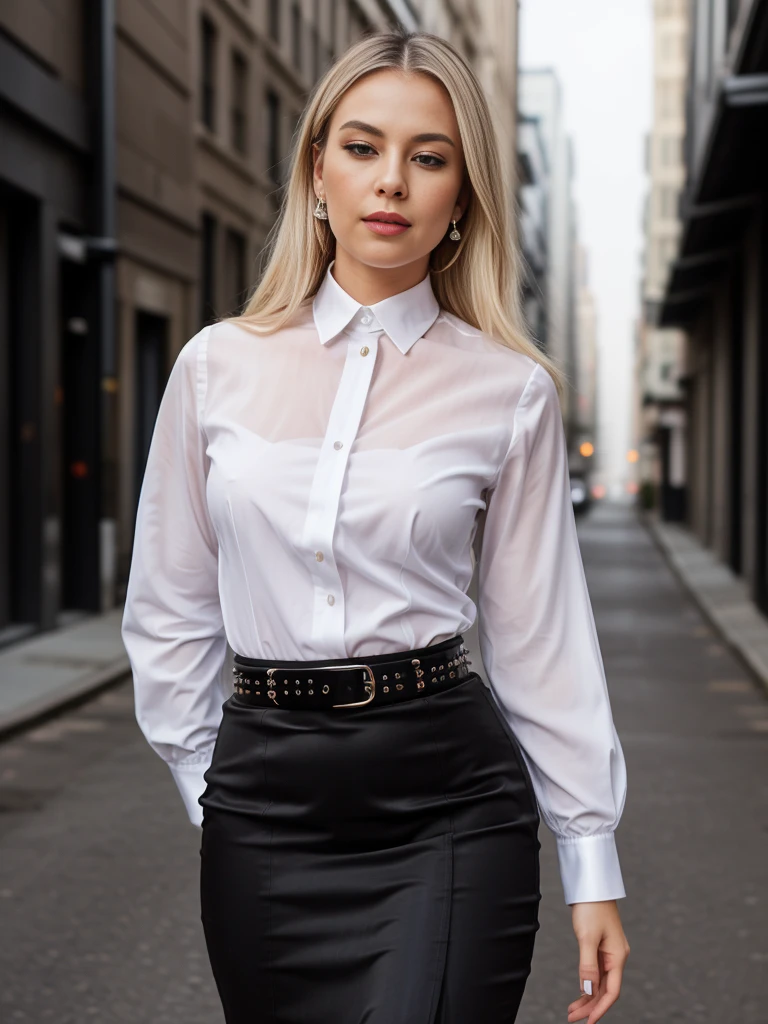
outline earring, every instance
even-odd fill
[[[458,241],[461,237],[460,233],[456,227],[456,220],[452,220],[453,228],[449,236],[451,240]]]
[[[322,220],[328,220],[328,216],[327,212],[326,203],[324,199],[319,196],[317,198],[317,206],[313,212],[315,217]]]

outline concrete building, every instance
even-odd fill
[[[571,453],[571,469],[578,472],[588,480],[593,472],[597,437],[598,381],[597,372],[597,311],[595,297],[589,282],[589,268],[587,252],[583,245],[577,241],[575,256],[575,379],[574,440]]]
[[[518,121],[518,173],[519,238],[525,261],[524,304],[527,322],[538,343],[546,350],[548,346],[548,318],[547,295],[549,220],[549,186],[550,168],[540,117],[521,114]]]
[[[520,69],[519,105],[522,118],[535,120],[541,132],[548,167],[547,191],[546,351],[565,373],[571,385],[566,391],[563,403],[563,413],[567,436],[571,447],[575,436],[575,384],[576,380],[575,331],[575,268],[574,263],[575,213],[572,195],[573,161],[572,145],[564,126],[560,82],[552,69]]]
[[[683,382],[688,426],[685,452],[688,496],[686,522],[697,539],[746,582],[751,596],[764,613],[768,612],[768,213],[768,160],[764,141],[768,134],[768,5],[760,0],[696,0],[692,7],[690,62],[686,106],[687,119],[685,143],[686,178],[681,209],[683,225],[678,255],[673,263],[660,305],[658,326],[684,328],[690,338]]]
[[[679,201],[686,177],[683,153],[689,37],[687,0],[654,0],[654,34],[653,125],[646,141],[646,166],[650,184],[645,206],[645,242],[640,321],[637,333],[635,388],[634,447],[638,450],[637,483],[648,490],[646,501],[654,500],[664,520],[681,520],[685,514],[685,395],[680,381],[684,371],[686,337],[682,330],[658,325],[660,304],[666,287],[671,262],[677,253],[681,229]]]
[[[516,61],[516,5],[498,0],[198,0],[115,4],[115,0],[0,0],[0,385],[0,397],[10,414],[0,424],[0,645],[117,606],[124,597],[140,481],[164,383],[180,347],[205,321],[237,309],[257,275],[256,259],[275,217],[293,132],[309,91],[332,59],[368,30],[402,26],[439,32],[455,43],[475,67],[487,90],[496,119],[511,192],[515,187]]]

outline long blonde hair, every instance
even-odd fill
[[[464,152],[471,196],[461,221],[461,239],[458,244],[445,238],[431,251],[429,268],[432,286],[439,306],[506,346],[530,356],[550,372],[561,396],[564,388],[564,374],[531,338],[522,310],[521,291],[523,261],[515,240],[508,183],[503,180],[497,136],[482,86],[459,52],[447,41],[432,33],[395,31],[372,33],[357,41],[329,68],[315,86],[296,129],[290,156],[290,168],[278,215],[262,252],[263,273],[240,315],[230,319],[257,333],[273,333],[294,319],[303,303],[315,294],[334,255],[335,241],[328,222],[314,218],[312,143],[325,147],[331,116],[347,89],[368,73],[384,69],[431,75],[446,88],[454,107]]]

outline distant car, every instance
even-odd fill
[[[572,504],[575,513],[580,513],[586,511],[590,503],[590,497],[588,484],[586,478],[580,474],[573,472],[570,476],[570,484]]]

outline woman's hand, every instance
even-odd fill
[[[579,976],[581,990],[586,993],[568,1006],[568,1024],[588,1018],[587,1024],[596,1024],[619,997],[624,966],[630,950],[620,919],[616,900],[572,903],[572,923],[579,945]]]

